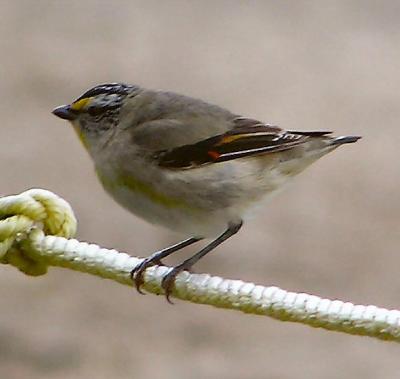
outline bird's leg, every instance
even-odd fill
[[[156,252],[146,258],[138,265],[131,271],[130,275],[132,280],[133,280],[137,290],[139,293],[144,294],[140,289],[140,287],[143,283],[143,276],[144,272],[147,268],[156,264],[161,265],[162,264],[161,259],[162,259],[181,249],[186,247],[201,240],[203,238],[198,238],[192,237],[164,249]]]
[[[228,229],[208,245],[194,255],[175,267],[165,275],[162,281],[162,288],[164,289],[166,298],[167,298],[168,302],[172,303],[169,297],[170,297],[171,292],[174,285],[176,276],[181,272],[185,270],[189,270],[196,262],[226,240],[238,232],[243,224],[242,220],[241,222],[229,224]]]

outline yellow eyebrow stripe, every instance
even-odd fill
[[[75,102],[71,105],[71,109],[75,111],[79,111],[87,105],[88,103],[92,98],[93,97],[87,97],[89,98],[84,98]]]

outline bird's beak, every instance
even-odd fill
[[[52,112],[53,114],[62,119],[71,121],[76,119],[77,117],[77,112],[76,112],[73,110],[72,110],[70,105],[65,105],[55,108]]]

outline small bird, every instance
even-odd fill
[[[145,220],[185,234],[188,238],[174,245],[156,252],[145,259],[132,271],[131,275],[138,291],[143,283],[143,273],[149,266],[162,263],[162,259],[183,248],[198,242],[206,237],[215,239],[192,256],[173,268],[163,279],[162,285],[168,300],[174,285],[176,275],[183,270],[190,270],[197,261],[240,230],[245,219],[251,215],[256,205],[276,192],[286,183],[312,163],[341,145],[355,142],[362,137],[356,136],[333,137],[329,131],[286,131],[278,127],[236,114],[218,106],[190,97],[171,92],[146,89],[139,86],[120,83],[99,84],[90,89],[70,104],[54,108],[53,114],[70,122],[93,160],[98,177],[104,188],[119,204]]]

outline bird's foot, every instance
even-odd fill
[[[183,263],[174,267],[163,277],[162,281],[161,286],[164,291],[165,296],[167,300],[170,304],[174,304],[173,303],[170,298],[170,296],[174,288],[175,284],[176,276],[180,273],[184,271],[192,272],[191,267],[191,265],[184,264],[187,262],[183,262]]]
[[[133,281],[137,291],[141,294],[145,294],[141,289],[140,287],[142,286],[144,282],[143,277],[145,270],[150,267],[156,265],[163,265],[161,259],[156,256],[150,256],[146,258],[139,264],[130,272],[130,276],[132,280]]]

